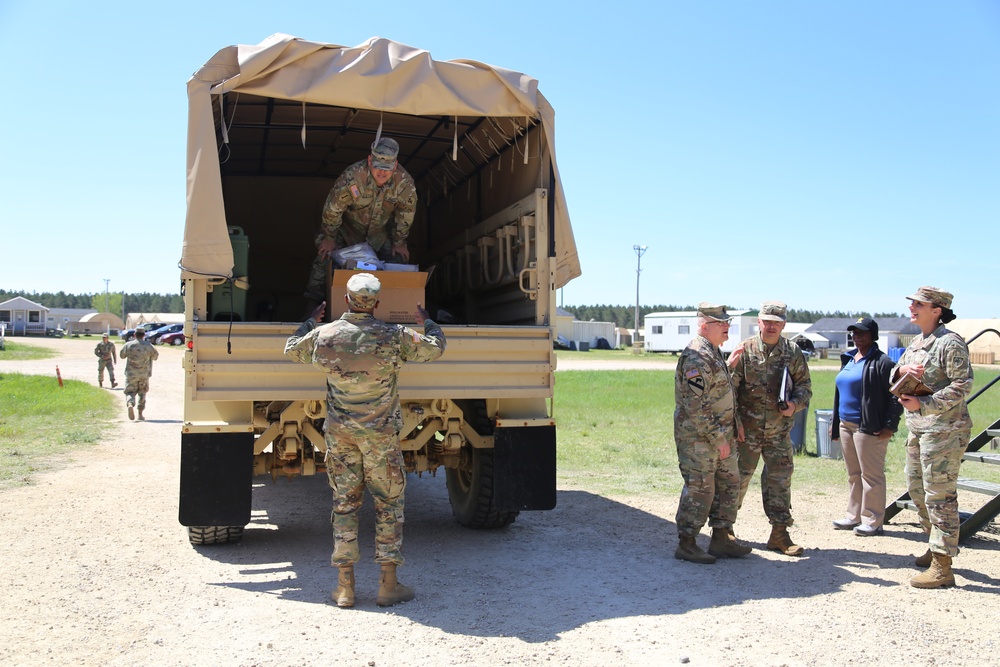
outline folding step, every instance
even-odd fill
[[[988,428],[989,429],[985,429],[985,433],[989,436],[994,437],[1000,437],[1000,429]]]
[[[966,452],[963,457],[964,460],[985,463],[996,465],[1000,465],[1000,453],[986,453],[976,451],[978,452]]]
[[[963,490],[975,492],[993,496],[1000,496],[1000,484],[982,481],[966,478],[958,478],[957,483],[957,488]]]
[[[900,508],[912,511],[917,511],[917,508],[915,504],[912,500],[897,500],[895,504]],[[973,516],[974,513],[960,509],[959,513],[960,521],[964,521]]]

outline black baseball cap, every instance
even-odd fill
[[[854,330],[859,331],[872,332],[872,340],[878,340],[878,325],[876,321],[871,318],[859,318],[856,323],[851,324],[847,328],[848,331]]]

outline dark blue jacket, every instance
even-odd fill
[[[886,428],[897,432],[903,407],[889,391],[891,374],[895,366],[894,362],[878,348],[877,344],[873,343],[871,353],[865,358],[862,376],[861,407],[861,421],[859,431],[872,436]],[[831,439],[838,440],[840,420],[839,411],[839,390],[835,390]],[[841,371],[857,352],[855,347],[841,354]]]

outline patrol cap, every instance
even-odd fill
[[[953,299],[952,294],[939,288],[930,286],[922,286],[917,290],[915,294],[905,297],[910,300],[919,301],[933,304],[936,306],[950,309]]]
[[[728,323],[732,318],[728,315],[725,305],[718,305],[705,302],[699,303],[697,312],[698,316],[712,321]]]
[[[872,340],[878,340],[878,325],[876,321],[871,318],[859,318],[856,323],[853,323],[847,327],[848,331],[855,331],[872,332]]]
[[[395,167],[399,150],[399,144],[394,140],[387,137],[382,137],[372,146],[371,157],[371,167],[377,169],[390,170]]]
[[[762,320],[786,322],[786,311],[787,307],[785,303],[778,301],[766,301],[761,304],[758,317]]]
[[[380,281],[373,275],[369,273],[359,273],[352,276],[347,283],[347,294],[350,305],[356,308],[368,310],[376,306],[381,287]]]
[[[143,326],[137,326],[134,333],[145,333],[147,329]]]
[[[102,333],[102,338],[109,338],[109,334],[108,333],[104,333],[103,335]]]

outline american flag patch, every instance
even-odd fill
[[[356,184],[352,183],[349,187],[349,189],[354,199],[358,199],[360,196],[360,191]]]
[[[696,369],[692,370],[690,370],[686,372],[685,377],[688,379],[699,376],[700,375],[700,371]]]

